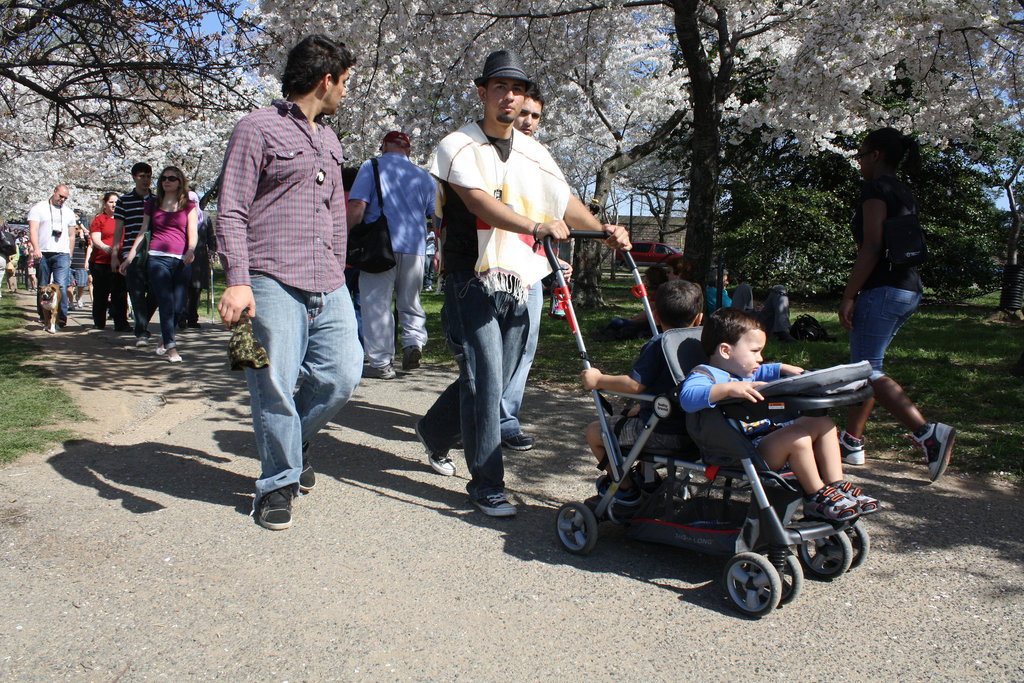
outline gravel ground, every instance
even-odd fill
[[[520,510],[516,519],[494,520],[469,509],[462,461],[456,478],[440,477],[427,467],[412,426],[452,376],[430,366],[392,381],[366,380],[335,422],[313,444],[318,487],[296,504],[295,525],[285,532],[264,531],[250,519],[253,478],[258,472],[243,376],[226,370],[226,332],[209,328],[180,335],[184,364],[177,367],[129,344],[130,336],[86,330],[87,314],[76,311],[66,332],[48,336],[33,322],[26,332],[43,346],[45,359],[91,421],[72,427],[83,437],[0,470],[0,673],[4,680],[68,679],[105,681],[168,678],[283,681],[318,680],[707,680],[770,679],[837,680],[924,679],[1024,680],[1023,507],[1019,489],[1003,482],[953,473],[930,487],[920,465],[872,461],[848,474],[881,499],[886,511],[868,519],[873,549],[865,564],[831,583],[808,579],[800,598],[758,622],[737,617],[723,596],[720,579],[725,559],[627,539],[623,528],[604,524],[596,550],[586,558],[567,554],[552,531],[558,505],[591,496],[595,471],[581,434],[594,409],[583,393],[530,386],[522,418],[539,447],[506,456],[508,487]]]

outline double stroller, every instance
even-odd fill
[[[701,328],[671,329],[661,337],[662,350],[677,387],[673,395],[620,395],[632,400],[653,402],[654,411],[634,445],[623,454],[605,416],[606,399],[596,389],[593,393],[611,472],[604,493],[582,502],[565,503],[557,512],[556,534],[567,551],[587,555],[597,544],[600,522],[609,521],[627,526],[630,537],[729,557],[723,573],[724,590],[733,607],[749,617],[762,617],[800,594],[805,573],[822,580],[833,580],[864,561],[870,549],[869,536],[859,518],[840,522],[802,518],[803,492],[793,473],[771,471],[738,425],[768,419],[778,423],[802,415],[824,415],[830,408],[861,403],[872,395],[869,363],[845,365],[778,380],[757,388],[766,400],[758,403],[731,399],[686,417],[689,444],[669,451],[645,447],[656,424],[680,409],[677,390],[690,370],[707,360],[700,345]],[[638,465],[657,474],[638,507],[626,510],[617,506],[615,495],[625,475]],[[556,296],[575,336],[585,369],[591,367],[563,278],[558,270]],[[626,252],[626,259],[639,286],[633,291],[641,298],[653,327],[653,321],[638,271]],[[573,233],[582,237],[600,237],[602,233]]]

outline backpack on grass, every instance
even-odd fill
[[[808,314],[802,314],[795,320],[791,326],[790,333],[795,339],[805,341],[833,341],[834,339],[826,330],[817,319]]]

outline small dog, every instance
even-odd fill
[[[48,333],[56,333],[56,324],[60,309],[62,294],[62,288],[56,284],[49,284],[39,289],[39,301],[42,311],[44,328]]]

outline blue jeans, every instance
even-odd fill
[[[270,367],[258,370],[247,368],[245,372],[250,394],[253,427],[262,467],[260,478],[256,482],[256,504],[267,493],[298,482],[302,467],[302,444],[310,440],[347,402],[361,378],[363,352],[358,340],[351,299],[346,286],[324,294],[307,292],[284,285],[269,276],[252,274],[251,284],[256,306],[256,317],[252,319],[253,333],[267,351]]]
[[[921,300],[921,293],[885,286],[861,291],[856,298],[853,316],[853,330],[850,335],[850,362],[869,361],[873,369],[871,382],[885,375],[882,369],[885,352],[897,332],[916,310]]]
[[[473,272],[456,272],[447,276],[444,287],[445,299],[442,315],[442,324],[450,348],[459,366],[461,376],[445,390],[426,414],[421,424],[421,435],[433,450],[449,449],[458,438],[461,431],[470,478],[466,488],[472,498],[504,491],[504,473],[501,448],[500,407],[502,393],[522,355],[529,327],[527,304],[518,304],[512,295],[502,292],[489,295]]]
[[[50,283],[51,274],[53,279],[53,283],[59,285],[62,289],[59,315],[57,319],[61,322],[66,322],[68,313],[68,299],[66,290],[71,284],[70,257],[68,253],[56,252],[43,252],[41,258],[37,260],[36,266],[37,280],[37,289],[45,286]],[[42,309],[37,305],[39,315],[42,319]]]
[[[506,439],[520,434],[522,429],[518,416],[529,375],[537,348],[542,311],[544,305],[543,288],[540,282],[531,287],[527,308],[529,320],[529,327],[522,355],[503,393],[501,401],[501,438]]]
[[[149,338],[148,325],[156,306],[156,299],[148,285],[147,272],[139,266],[139,262],[137,258],[128,265],[125,274],[125,281],[128,294],[132,304],[134,323],[134,336]]]
[[[175,332],[176,312],[184,306],[186,290],[191,277],[191,267],[178,258],[150,254],[148,260],[149,289],[156,298],[160,316],[160,326],[163,348],[170,349],[176,346]]]

